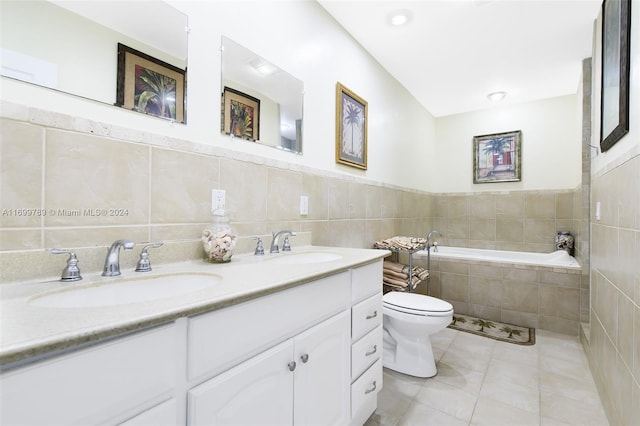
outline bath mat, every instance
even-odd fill
[[[535,329],[494,321],[486,320],[471,316],[459,314],[454,314],[452,323],[449,324],[449,328],[495,339],[496,340],[508,342],[521,345],[531,345],[535,344]]]

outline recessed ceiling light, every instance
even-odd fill
[[[402,9],[404,10],[397,10],[393,12],[389,15],[389,21],[391,25],[396,26],[401,26],[406,24],[410,21],[411,17],[411,11]]]
[[[502,91],[497,91],[499,92],[494,92],[487,95],[487,98],[491,101],[495,102],[503,100],[506,96],[506,92]]]

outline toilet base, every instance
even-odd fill
[[[437,373],[432,347],[428,336],[422,336],[421,338],[412,340],[404,340],[400,346],[385,328],[383,347],[384,345],[383,358],[383,366],[394,371],[405,374],[421,378],[429,378],[435,376]]]

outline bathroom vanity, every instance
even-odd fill
[[[259,258],[241,255],[225,266],[197,263],[156,267],[157,273],[180,277],[180,271],[192,273],[214,270],[220,282],[210,288],[171,298],[118,306],[99,306],[91,309],[48,307],[32,303],[41,297],[43,284],[34,284],[35,293],[23,290],[6,301],[4,291],[2,320],[23,321],[22,333],[34,332],[29,338],[8,327],[2,327],[10,333],[2,340],[1,424],[86,424],[165,425],[284,424],[360,425],[376,410],[377,394],[382,387],[382,259],[388,251],[309,247],[295,253]],[[38,328],[50,329],[48,335],[34,330]],[[109,281],[99,280],[99,285],[109,285]]]

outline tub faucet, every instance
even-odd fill
[[[136,244],[132,241],[123,239],[115,241],[110,247],[107,252],[103,271],[102,276],[117,276],[121,275],[119,261],[119,254],[122,247],[126,250],[131,250]]]
[[[434,234],[438,237],[442,238],[443,236],[441,233],[436,230],[433,230],[428,233],[427,238],[426,247],[428,251],[431,247],[434,247],[434,252],[438,252],[438,243],[437,241],[431,242],[432,235],[434,235]]]
[[[284,235],[289,236],[296,236],[296,232],[288,230],[284,230],[276,233],[277,232],[272,232],[272,236],[273,238],[270,247],[270,253],[279,253],[279,240],[280,236]],[[288,250],[287,249],[287,247],[283,247],[283,251],[289,251],[290,251],[290,246],[288,246]]]

